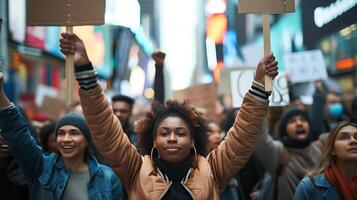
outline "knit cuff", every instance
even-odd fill
[[[265,91],[265,89],[263,85],[255,81],[253,81],[251,88],[249,91],[249,93],[253,95],[253,97],[257,98],[259,100],[266,101],[268,100],[271,93],[272,92],[269,92]]]
[[[87,63],[89,64],[81,66],[76,66],[75,69],[75,76],[80,86],[80,88],[87,91],[93,89],[97,86],[97,80],[98,76],[91,63]]]

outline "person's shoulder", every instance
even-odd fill
[[[112,168],[106,165],[100,164],[98,163],[99,168],[104,172],[102,173],[113,173],[114,175],[114,172]]]

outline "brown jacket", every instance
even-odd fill
[[[116,173],[120,178],[127,190],[129,199],[138,200],[157,200],[162,198],[170,187],[171,182],[165,180],[160,174],[155,172],[151,158],[147,155],[143,157],[139,154],[134,146],[130,142],[123,130],[118,119],[113,113],[110,105],[99,86],[94,89],[88,91],[80,90],[81,103],[95,144],[98,149],[107,160]],[[197,159],[197,168],[193,169],[187,174],[187,179],[181,182],[193,198],[198,200],[219,199],[220,193],[226,185],[237,173],[245,164],[255,147],[256,139],[262,126],[263,120],[267,112],[268,102],[263,102],[256,99],[251,94],[247,94],[244,99],[241,110],[237,116],[234,125],[229,131],[224,141],[205,158],[199,155]]]

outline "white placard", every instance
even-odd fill
[[[252,82],[254,78],[255,69],[244,69],[240,70],[238,69],[231,72],[231,87],[232,93],[233,107],[241,107],[243,100],[244,96],[251,86]],[[288,105],[290,101],[288,92],[287,81],[285,77],[284,73],[280,73],[273,81],[273,88],[272,93],[269,99],[270,101],[270,106],[283,106]]]
[[[286,70],[285,72],[290,76],[292,83],[297,83],[314,81],[327,79],[327,74],[326,67],[323,56],[321,50],[312,50],[308,51],[293,53],[288,53],[283,56],[285,64]]]
[[[46,96],[52,97],[54,98],[58,98],[59,94],[59,93],[56,89],[56,88],[44,85],[43,86],[42,84],[37,87],[36,94],[35,102],[36,106],[40,107],[42,104],[45,97]]]

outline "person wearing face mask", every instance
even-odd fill
[[[317,166],[318,160],[321,156],[321,152],[316,145],[312,143],[311,136],[309,119],[307,113],[297,108],[292,108],[286,111],[285,111],[280,119],[278,131],[279,136],[279,140],[273,140],[268,132],[268,128],[264,127],[262,131],[263,132],[258,138],[255,154],[269,174],[265,175],[270,179],[269,184],[265,184],[264,188],[260,191],[264,191],[264,194],[258,194],[258,199],[279,200],[288,200],[293,199],[296,188],[299,182],[306,174]]]
[[[299,184],[296,190],[295,197],[296,200],[307,200],[312,199],[317,200],[321,199],[332,200],[340,200],[338,199],[350,200],[357,199],[357,124],[345,121],[338,124],[331,132],[328,137],[328,141],[323,155],[318,167],[304,178]]]
[[[318,80],[315,84],[315,93],[313,97],[313,103],[309,111],[309,115],[311,120],[312,140],[314,141],[320,139],[324,140],[327,138],[324,136],[320,137],[321,134],[327,133],[339,122],[345,119],[344,112],[344,108],[342,102],[341,91],[340,87],[338,87],[336,83],[332,84],[331,81],[327,81],[323,82]]]

